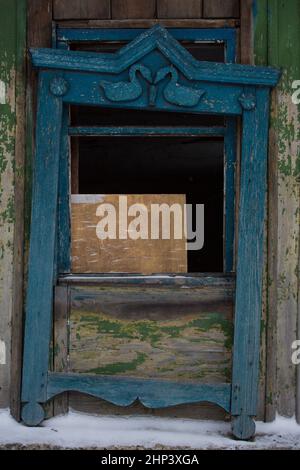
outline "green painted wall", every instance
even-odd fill
[[[268,318],[269,324],[267,364],[267,403],[269,420],[274,418],[276,411],[285,416],[294,416],[296,411],[300,421],[300,389],[299,374],[291,360],[292,345],[295,340],[300,338],[299,323],[299,254],[300,162],[300,106],[293,102],[292,97],[295,91],[293,84],[296,80],[300,80],[300,0],[255,0],[254,5],[254,55],[256,64],[281,67],[283,73],[281,83],[272,96],[271,127],[270,132],[269,210],[268,219],[269,253],[268,262],[269,279]]]
[[[16,165],[15,156],[15,138],[17,114],[17,104],[21,88],[18,83],[18,77],[19,71],[23,64],[24,57],[26,22],[26,0],[0,0],[0,406],[7,406],[9,402],[10,370],[11,336],[11,328],[13,301],[13,256],[15,217],[16,212],[15,201],[15,183],[17,171],[21,173],[23,169]]]

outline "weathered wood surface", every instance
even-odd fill
[[[69,340],[68,335],[68,288],[64,286],[58,286],[55,288],[54,305],[53,332],[53,368],[55,372],[63,372],[67,369],[68,357],[68,344]],[[68,410],[68,394],[64,393],[55,398],[53,404],[53,409],[54,415],[65,414]]]
[[[60,21],[60,26],[71,28],[84,28],[88,27],[107,28],[149,28],[157,24],[159,24],[167,28],[231,28],[240,27],[240,20],[235,18],[199,19],[163,19],[125,19],[103,20],[70,20]]]
[[[57,20],[74,19],[106,19],[111,17],[110,9],[110,0],[54,0],[53,5],[53,19]]]
[[[268,121],[269,109],[269,90],[259,89],[253,96],[255,106],[244,108],[243,123],[243,135],[241,165],[241,176],[239,230],[235,319],[234,354],[232,389],[233,434],[240,439],[248,439],[255,433],[255,425],[252,417],[257,415],[257,401],[259,374],[259,348],[261,327],[264,237],[265,199],[267,164]]]
[[[167,55],[167,59],[185,75],[188,80],[213,82],[217,89],[210,90],[210,94],[216,95],[218,90],[221,93],[218,83],[236,84],[238,89],[228,89],[228,94],[222,96],[223,106],[217,107],[217,101],[210,101],[206,104],[209,110],[223,114],[236,114],[232,103],[230,112],[225,106],[225,98],[232,102],[235,97],[235,91],[239,93],[242,85],[263,86],[272,87],[276,85],[281,75],[279,70],[273,68],[248,66],[237,64],[225,64],[212,62],[208,63],[199,61],[196,66],[194,61],[184,47],[177,44],[175,53],[173,46],[174,39],[165,28],[157,25],[149,31],[133,40],[129,46],[121,50],[119,54],[112,55],[73,51],[56,51],[52,49],[30,49],[33,64],[37,67],[48,67],[67,70],[100,73],[119,73],[127,69],[145,56],[145,47],[148,53],[157,48],[157,44],[163,43],[163,48],[159,45],[162,57]],[[72,101],[72,93],[76,93],[77,104],[83,103],[88,104],[90,100],[96,104],[99,99],[97,94],[93,92],[93,99],[87,100],[88,90],[84,90],[85,94],[78,94],[76,84],[84,89],[87,85],[80,76],[76,77],[76,82],[72,82],[72,76],[67,75],[66,79],[70,80],[70,92],[65,95],[69,103],[75,102],[75,95]],[[130,103],[131,107],[136,106],[140,108],[146,105],[139,102],[138,94],[134,103]],[[192,108],[185,101],[179,102],[179,107]],[[123,100],[120,107],[125,107],[129,104]],[[193,104],[193,112],[199,111],[197,106]],[[153,57],[153,62],[157,63],[158,58]],[[208,98],[204,97],[202,101],[206,102]],[[205,83],[202,87],[205,91]],[[118,101],[115,96],[114,101]]]
[[[23,335],[23,278],[24,256],[24,182],[25,155],[24,151],[26,139],[26,127],[25,123],[26,109],[26,16],[26,2],[22,0],[16,3],[17,6],[15,23],[17,28],[16,39],[16,67],[15,84],[17,92],[15,97],[16,115],[16,120],[14,156],[14,165],[15,169],[14,178],[14,207],[15,217],[13,249],[13,280],[11,325],[11,350],[10,387],[10,410],[13,417],[18,420],[20,419],[21,367],[22,369]],[[4,130],[0,124],[2,132],[2,138],[6,139]],[[3,246],[5,241],[0,235]],[[5,53],[5,48],[2,46],[2,52]],[[8,251],[10,249],[9,242],[7,244]],[[7,41],[12,40],[7,35]],[[10,289],[5,289],[7,295]],[[3,310],[1,310],[3,320],[4,318]],[[7,270],[4,277],[7,279]],[[2,21],[7,21],[4,16]],[[6,35],[5,30],[2,34]],[[1,191],[4,192],[3,186]]]
[[[252,10],[253,4],[253,0],[242,0],[240,3],[240,10],[241,8],[240,15],[241,19],[240,36],[240,62],[243,64],[253,64],[253,24],[252,20],[253,14]]]
[[[223,409],[216,405],[209,403],[200,403],[184,404],[171,407],[155,409],[145,407],[139,400],[129,406],[123,407],[118,406],[101,399],[80,393],[76,392],[69,392],[69,407],[73,410],[100,416],[114,415],[123,416],[149,416],[171,418],[195,419],[204,420],[216,420],[220,421],[229,420],[229,416]]]
[[[297,337],[297,319],[299,308],[299,298],[298,294],[299,272],[298,258],[299,248],[299,161],[297,149],[299,145],[299,113],[291,98],[293,91],[292,87],[293,81],[299,79],[300,50],[298,36],[300,21],[299,4],[297,0],[277,2],[259,2],[255,18],[255,59],[258,64],[269,64],[281,67],[283,71],[282,81],[273,96],[270,141],[269,213],[268,236],[269,241],[268,308],[267,378],[266,395],[266,418],[273,421],[277,413],[290,417],[295,415],[295,411],[300,409],[300,403],[296,404],[296,369],[291,360],[291,345]]]
[[[179,18],[185,19],[192,18],[202,18],[202,0],[157,0],[157,14],[158,18],[168,18],[172,19]]]
[[[149,408],[166,408],[170,406],[175,406],[184,403],[191,403],[208,402],[217,404],[228,412],[230,408],[230,398],[231,388],[230,384],[214,384],[214,385],[194,383],[183,383],[176,381],[166,381],[150,379],[129,378],[72,374],[65,374],[49,373],[48,378],[48,382],[47,397],[50,398],[67,390],[71,390],[98,397],[104,397],[104,399],[114,404],[121,406],[128,406],[139,400],[145,406]]]
[[[240,0],[204,0],[203,11],[203,18],[238,18],[240,14]],[[242,4],[243,2],[246,0],[242,0]]]
[[[147,288],[119,288],[73,287],[70,293],[70,330],[69,371],[99,375],[126,376],[186,381],[199,381],[209,383],[230,382],[232,334],[233,291],[222,288],[185,289]]]
[[[131,19],[140,18],[138,19],[147,18],[155,18],[156,10],[156,0],[111,0],[112,19]]]
[[[204,18],[238,18],[240,13],[239,4],[239,0],[188,0],[184,1],[180,0],[100,0],[54,0],[53,11],[53,18],[56,20],[68,20],[77,19],[81,20],[88,19],[99,20],[108,18],[117,19],[140,19],[147,18],[152,19],[159,18],[181,18],[185,19],[194,18],[201,18],[203,13]]]
[[[72,273],[131,272],[149,274],[156,273],[187,272],[187,254],[185,237],[178,241],[174,237],[174,222],[171,226],[171,235],[170,240],[163,240],[160,230],[159,240],[144,239],[132,240],[129,236],[130,224],[125,234],[128,239],[119,239],[119,195],[93,196],[76,195],[72,197],[71,209],[72,213],[71,233],[72,243]],[[128,208],[134,204],[141,204],[148,209],[148,216],[149,238],[151,234],[151,217],[150,212],[151,204],[166,204],[170,205],[179,204],[182,209],[182,216],[185,199],[185,195],[129,195],[127,198]],[[97,236],[96,227],[105,214],[100,217],[96,215],[99,204],[112,204],[116,211],[116,231],[117,239],[100,240]],[[128,223],[132,220],[130,216]],[[183,229],[183,219],[181,225]]]
[[[59,164],[59,153],[62,115],[62,99],[50,93],[50,77],[45,73],[40,76],[39,83],[39,101],[37,123],[37,134],[35,168],[35,176],[33,188],[32,223],[31,227],[28,284],[27,292],[22,387],[22,400],[24,404],[22,411],[22,418],[27,425],[37,425],[43,420],[44,416],[43,410],[39,403],[44,402],[46,394],[46,373],[49,361],[49,349],[52,326],[53,294],[56,233]],[[60,83],[58,79],[52,85],[51,89],[55,92],[55,84]],[[42,252],[44,256],[39,256]]]

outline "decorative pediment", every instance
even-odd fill
[[[225,84],[233,84],[255,86],[266,86],[271,87],[276,85],[281,73],[276,69],[268,67],[261,67],[233,64],[228,64],[200,61],[196,60],[167,30],[160,25],[156,25],[139,36],[134,40],[115,53],[96,53],[47,49],[30,49],[33,65],[37,67],[52,69],[85,72],[104,73],[116,75],[128,70],[132,70],[131,67],[141,61],[152,52],[156,50],[165,58],[169,66],[173,66],[173,70],[178,70],[188,81],[201,81]]]

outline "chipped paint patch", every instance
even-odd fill
[[[6,102],[6,87],[4,81],[0,80],[0,104],[5,104]]]
[[[6,345],[4,341],[2,340],[0,340],[0,365],[5,365],[6,363]]]

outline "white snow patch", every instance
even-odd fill
[[[0,410],[0,445],[16,443],[26,445],[31,444],[56,446],[74,448],[95,447],[100,448],[123,447],[138,447],[153,448],[157,446],[164,446],[168,448],[203,449],[257,449],[284,448],[300,449],[300,427],[295,420],[278,417],[275,422],[268,424],[258,422],[255,442],[240,442],[232,439],[230,432],[230,423],[153,417],[124,417],[110,416],[104,417],[92,416],[71,411],[68,415],[53,418],[44,422],[41,427],[30,428],[16,422],[10,415],[8,410]]]

